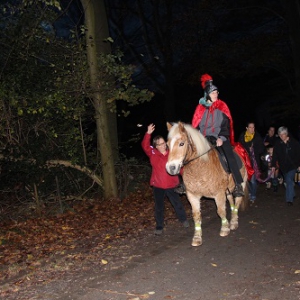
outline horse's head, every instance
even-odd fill
[[[168,135],[168,144],[169,152],[168,161],[166,167],[167,172],[171,175],[175,175],[180,173],[180,170],[183,165],[189,145],[189,141],[188,136],[183,123],[179,122],[173,124],[167,123],[167,127],[169,132]]]
[[[205,138],[198,130],[194,129],[191,125],[179,122],[174,124],[167,123],[168,132],[168,144],[169,152],[168,161],[166,165],[166,169],[169,174],[174,175],[179,174],[181,168],[184,164],[197,158],[207,160],[208,158],[207,152],[210,150],[210,146]]]

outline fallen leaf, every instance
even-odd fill
[[[64,230],[68,230],[73,229],[73,228],[66,226],[62,226],[63,231]]]
[[[293,273],[298,274],[300,273],[300,270],[297,270]]]
[[[212,263],[210,264],[214,267],[217,267],[217,264]]]
[[[103,259],[102,258],[101,263],[105,265],[108,264],[108,261]]]
[[[253,221],[249,221],[250,224],[253,224],[256,225],[260,223]]]

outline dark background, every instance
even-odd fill
[[[113,39],[112,51],[119,49],[124,53],[123,63],[135,65],[133,80],[137,86],[153,91],[155,95],[151,102],[142,104],[136,107],[130,107],[131,113],[127,118],[120,117],[118,121],[121,152],[129,156],[142,154],[139,144],[148,124],[156,123],[156,134],[167,135],[166,121],[182,121],[190,123],[197,104],[203,93],[199,80],[201,75],[205,73],[210,74],[219,90],[219,96],[230,108],[233,117],[236,140],[249,121],[254,121],[258,132],[264,137],[270,125],[287,126],[292,134],[298,138],[299,114],[299,98],[295,89],[295,67],[293,63],[292,46],[293,40],[290,33],[294,30],[289,23],[290,15],[285,1],[277,0],[229,0],[225,1],[215,0],[187,1],[177,0],[149,1],[139,0],[133,1],[105,0],[110,34]],[[79,0],[64,0],[63,3],[68,11],[56,22],[57,34],[68,36],[68,30],[78,26],[84,22],[83,11]],[[175,92],[168,96],[170,88]],[[127,105],[121,102],[120,109]],[[171,66],[168,70],[168,59]],[[142,128],[136,125],[143,124]],[[291,0],[294,4],[298,1]]]
[[[248,121],[255,122],[257,132],[264,138],[270,125],[274,125],[277,129],[281,126],[287,126],[294,137],[298,139],[298,123],[294,118],[290,118],[284,114],[281,115],[276,113],[272,116],[272,111],[277,109],[277,105],[274,101],[276,91],[265,90],[254,82],[264,82],[263,76],[260,78],[245,78],[232,80],[228,79],[224,79],[214,80],[215,84],[219,89],[219,98],[227,103],[231,111],[234,124],[235,140],[237,140],[240,134],[244,131]],[[154,122],[157,130],[152,134],[162,134],[166,139],[167,135],[166,120],[163,115],[163,95],[156,95],[150,103],[146,103],[140,106],[133,108],[131,114],[126,120],[126,127],[128,131],[128,139],[133,135],[142,137],[147,130],[147,125]],[[182,86],[178,87],[175,100],[178,117],[178,121],[191,123],[194,111],[197,105],[199,100],[204,94],[199,82],[199,86],[192,87],[188,86]],[[135,144],[127,144],[122,150],[124,154],[143,156],[142,150],[140,148],[140,143]],[[142,127],[138,127],[137,124],[142,124]],[[124,133],[123,137],[126,139]]]

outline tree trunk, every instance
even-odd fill
[[[97,55],[101,49],[107,51],[107,50],[103,45],[103,49],[100,45],[101,44],[100,37],[104,37],[106,35],[107,25],[102,25],[105,23],[102,16],[105,16],[105,22],[106,20],[106,14],[103,0],[81,0],[85,13],[85,24],[87,28],[86,36],[88,61],[91,84],[91,88],[93,92],[93,102],[95,110],[95,114],[97,133],[97,144],[101,159],[104,185],[104,196],[106,199],[111,198],[117,198],[118,195],[115,172],[113,152],[110,132],[109,129],[109,121],[107,105],[100,92],[101,88],[98,78],[98,70]],[[102,20],[103,22],[99,23],[100,21],[95,20]],[[96,31],[98,37],[96,40]]]
[[[111,53],[111,45],[108,41],[104,42],[109,36],[109,30],[105,5],[104,0],[92,0],[91,5],[93,6],[94,22],[96,30],[95,33],[95,41],[97,53],[102,53],[107,54]],[[116,112],[112,112],[108,109],[107,109],[109,129],[112,146],[112,151],[114,160],[118,160],[119,156],[118,147],[118,142],[117,119]]]

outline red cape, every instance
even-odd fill
[[[233,120],[229,109],[226,103],[219,99],[218,99],[208,108],[211,112],[216,109],[218,109],[222,111],[229,119],[230,121],[230,141],[231,145],[234,145],[235,144],[234,139]],[[204,105],[200,104],[196,107],[196,109],[193,116],[192,123],[192,125],[195,129],[199,124],[200,122],[206,109],[207,109]]]
[[[253,174],[254,174],[254,170],[252,167],[249,155],[248,154],[248,153],[242,145],[241,143],[237,142],[234,147],[235,152],[239,155],[242,160],[243,161],[247,171],[248,179],[250,181]]]
[[[240,143],[235,143],[234,140],[233,122],[231,114],[227,105],[221,100],[217,100],[208,108],[211,110],[218,109],[220,110],[229,118],[230,122],[230,142],[233,147],[234,145],[234,149],[239,155],[243,161],[245,165],[247,172],[248,176],[248,180],[251,180],[251,178],[254,173],[248,153]],[[207,108],[204,105],[200,104],[196,107],[193,118],[192,122],[192,126],[195,128],[198,126],[203,116],[204,112]]]

